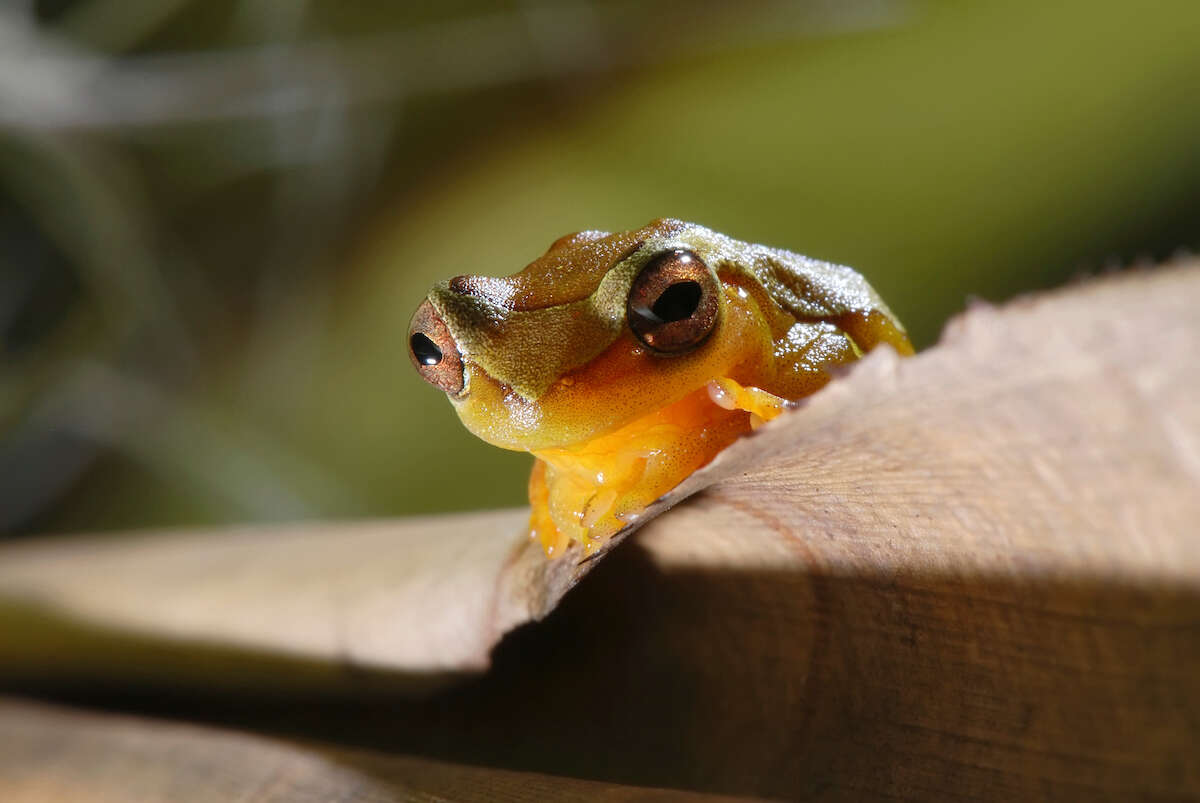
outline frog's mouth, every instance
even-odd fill
[[[659,433],[670,433],[676,440],[709,438],[705,430],[719,420],[721,428],[733,413],[742,421],[738,432],[750,431],[791,405],[788,401],[755,387],[748,387],[728,377],[691,369],[681,382],[637,381],[649,369],[663,370],[657,362],[633,371],[623,370],[629,360],[655,360],[647,355],[631,355],[629,350],[617,349],[609,364],[593,362],[585,371],[563,377],[548,394],[529,400],[467,359],[468,392],[450,398],[466,429],[494,446],[537,454],[547,450],[569,452],[625,451],[628,443],[643,451],[668,448],[657,442]],[[622,375],[620,384],[607,383],[608,368]],[[680,393],[680,386],[691,389]]]

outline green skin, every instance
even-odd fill
[[[898,321],[870,285],[854,269],[811,259],[788,251],[738,241],[704,227],[675,220],[661,220],[623,236],[641,245],[623,251],[607,263],[594,257],[614,238],[601,239],[602,233],[582,233],[516,275],[503,279],[465,277],[441,283],[428,294],[429,302],[445,322],[464,360],[464,390],[450,397],[466,426],[482,438],[505,448],[530,450],[580,441],[615,428],[641,414],[666,405],[699,385],[684,366],[704,359],[707,346],[686,355],[661,357],[654,373],[660,381],[642,376],[637,387],[620,391],[643,396],[608,415],[596,404],[589,424],[554,402],[557,382],[567,374],[583,369],[628,334],[626,304],[632,283],[648,260],[665,250],[677,248],[693,252],[728,285],[732,282],[761,291],[759,303],[784,312],[795,322],[811,326],[832,325],[852,344],[856,357],[882,339],[911,352]],[[581,258],[551,272],[540,263],[560,254],[578,254]],[[779,332],[773,352],[783,358],[797,332]],[[570,272],[584,258],[592,259],[583,292],[579,291],[581,277]],[[496,404],[496,393],[474,393],[481,381],[503,388],[504,404]],[[474,283],[470,292],[461,291],[462,278]],[[574,293],[561,291],[560,286],[573,282]],[[680,388],[684,390],[663,394],[662,387]]]

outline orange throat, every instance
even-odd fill
[[[578,541],[588,555],[632,521],[648,506],[738,438],[783,411],[786,401],[756,388],[748,388],[722,377],[691,393],[675,403],[633,421],[616,430],[573,446],[533,451],[537,459],[528,485],[531,505],[530,537],[539,542],[549,557],[561,556],[572,541]]]

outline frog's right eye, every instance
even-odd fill
[[[719,306],[718,285],[714,274],[695,253],[682,249],[672,249],[654,256],[642,269],[633,282],[627,302],[627,318],[633,334],[649,348],[660,353],[679,353],[699,345],[711,332],[717,322]]]
[[[460,393],[464,386],[464,374],[461,354],[454,339],[444,321],[427,299],[419,307],[413,317],[409,330],[409,354],[414,366],[425,381],[451,395]]]

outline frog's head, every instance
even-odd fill
[[[772,342],[761,321],[746,303],[731,307],[731,298],[747,299],[747,293],[717,270],[737,263],[739,243],[700,226],[666,218],[625,234],[584,231],[561,238],[541,257],[511,277],[458,276],[436,286],[414,314],[409,337],[410,356],[423,378],[448,394],[464,424],[476,435],[500,447],[528,450],[567,446],[593,438],[681,399],[742,362],[764,359]]]

